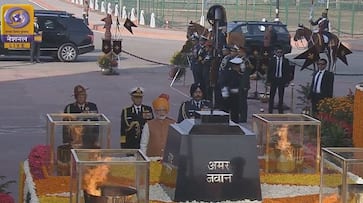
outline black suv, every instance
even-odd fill
[[[274,22],[258,21],[233,21],[228,23],[227,28],[227,32],[238,32],[242,33],[245,37],[245,46],[251,50],[259,47],[263,47],[264,41],[264,33],[267,29],[269,25],[273,25],[272,26],[277,35],[277,42],[283,49],[285,53],[291,53],[292,48],[290,42],[291,37],[287,29],[286,25],[278,21]]]
[[[90,52],[94,50],[94,34],[84,23],[82,19],[74,17],[73,15],[65,11],[39,10],[35,10],[34,15],[38,18],[38,22],[40,29],[42,32],[42,41],[40,47],[40,55],[45,56],[51,56],[63,62],[71,62],[77,59],[78,55]],[[29,49],[4,49],[3,43],[0,39],[0,55],[30,55]]]

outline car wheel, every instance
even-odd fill
[[[72,62],[76,60],[78,55],[78,52],[76,48],[73,44],[69,43],[65,44],[64,44],[59,48],[58,53],[58,59],[63,62]]]

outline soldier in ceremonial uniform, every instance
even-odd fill
[[[331,38],[330,29],[330,22],[328,18],[328,9],[326,9],[322,12],[322,16],[320,17],[315,21],[314,21],[311,19],[309,19],[310,24],[314,26],[317,25],[318,27],[319,28],[315,31],[321,34],[323,38],[324,43],[325,47],[328,43],[330,38]]]
[[[193,98],[189,100],[182,103],[179,109],[178,119],[178,123],[179,123],[185,119],[194,118],[195,116],[195,111],[206,110],[210,108],[210,101],[203,99],[203,89],[200,83],[193,83],[190,88],[190,96]]]
[[[130,93],[133,104],[130,106],[123,109],[121,113],[121,126],[120,130],[121,142],[121,148],[125,148],[138,149],[140,148],[140,142],[142,130],[146,122],[154,118],[151,106],[143,105],[142,102],[144,92],[143,88],[139,87],[134,87],[136,88],[131,89]]]

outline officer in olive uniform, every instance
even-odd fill
[[[67,105],[64,109],[64,113],[76,114],[79,113],[98,113],[98,109],[96,104],[92,102],[87,102],[87,97],[86,88],[81,85],[74,86],[74,97],[76,101]],[[87,126],[83,126],[82,135],[82,142],[83,148],[97,148],[97,142],[99,134],[99,126],[89,126],[85,125]],[[73,143],[74,139],[72,134],[71,127],[75,126],[63,126],[63,143]],[[74,118],[70,117],[63,120],[71,120]],[[85,118],[86,121],[90,119]]]
[[[182,103],[179,109],[178,117],[178,121],[177,122],[179,123],[185,119],[194,118],[195,116],[195,111],[206,110],[210,109],[211,104],[209,100],[207,100],[203,99],[203,89],[201,84],[199,83],[193,83],[190,88],[190,96],[193,98],[189,100]]]
[[[136,87],[131,89],[130,93],[133,104],[128,107],[123,109],[121,113],[121,127],[120,131],[121,141],[121,148],[125,148],[138,149],[140,148],[140,142],[142,130],[146,122],[154,118],[153,112],[151,106],[143,105],[142,102],[144,89],[140,87]]]
[[[87,98],[86,87],[85,89],[82,85],[78,85],[74,87],[74,97],[76,101],[67,105],[64,110],[64,113],[98,113],[98,109],[96,104],[91,102],[86,102]]]

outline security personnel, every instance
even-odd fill
[[[177,122],[179,123],[185,119],[194,118],[195,116],[195,112],[198,111],[210,109],[210,105],[211,105],[210,101],[208,100],[203,99],[203,89],[201,84],[199,83],[193,83],[190,88],[190,96],[193,98],[189,100],[182,103],[179,109],[178,120]]]
[[[36,41],[36,39],[32,39],[34,40],[31,42],[30,59],[31,64],[32,63],[37,62],[35,63],[40,63],[40,41]],[[42,30],[41,32],[40,28],[38,21],[38,18],[36,17],[34,17],[34,36],[38,36],[42,34]]]
[[[128,107],[123,109],[121,113],[121,127],[120,131],[121,141],[121,148],[138,149],[140,148],[140,142],[142,130],[146,122],[154,118],[153,112],[151,107],[146,105],[142,104],[143,95],[144,91],[142,87],[135,87],[130,90],[131,99],[133,103],[132,105]]]

